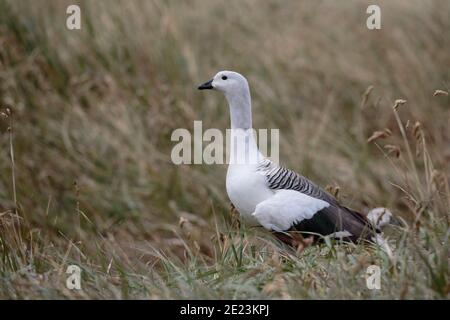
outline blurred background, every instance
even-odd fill
[[[177,128],[193,129],[193,120],[203,120],[203,128],[229,128],[229,114],[225,99],[219,94],[202,94],[195,87],[222,69],[238,71],[247,77],[251,87],[255,128],[280,128],[280,162],[336,193],[344,204],[359,210],[385,205],[407,220],[414,220],[415,205],[409,199],[407,160],[402,157],[406,152],[392,107],[397,98],[408,102],[397,110],[405,126],[421,179],[431,179],[419,151],[418,126],[425,137],[433,168],[443,185],[448,184],[450,168],[450,113],[448,92],[450,88],[450,2],[446,0],[376,1],[258,1],[254,0],[236,1],[18,1],[0,0],[0,106],[6,114],[0,121],[0,227],[3,256],[3,296],[21,297],[16,281],[23,281],[4,276],[28,260],[29,251],[15,248],[5,229],[21,224],[20,243],[27,247],[34,243],[37,263],[32,266],[36,275],[57,266],[67,259],[80,259],[95,269],[133,270],[138,265],[145,267],[152,261],[139,247],[169,249],[182,258],[186,243],[180,240],[180,225],[190,224],[188,239],[194,239],[205,256],[212,256],[211,240],[222,226],[232,224],[225,184],[226,165],[174,165],[170,159],[172,131]],[[81,9],[81,30],[67,30],[66,25],[66,7],[77,3]],[[367,30],[367,5],[377,3],[381,9],[381,30]],[[375,131],[382,131],[384,139],[367,142]],[[14,151],[15,188],[12,183],[11,146]]]

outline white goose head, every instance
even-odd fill
[[[231,123],[232,128],[250,129],[252,127],[251,110],[251,102],[249,86],[245,77],[238,73],[233,71],[220,71],[210,80],[200,85],[197,89],[201,90],[212,89],[220,91],[224,93],[230,107]]]
[[[227,95],[228,94],[232,94],[244,90],[248,90],[248,83],[245,77],[238,73],[233,71],[220,71],[210,80],[206,82],[198,87],[199,90],[210,89],[214,89],[222,92]]]

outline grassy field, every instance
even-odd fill
[[[162,299],[166,298],[399,299],[448,299],[450,295],[449,243],[450,239],[450,96],[450,2],[446,0],[376,1],[168,1],[40,1],[0,0],[0,241],[0,298],[32,299],[37,298],[141,298]],[[265,231],[242,226],[232,211],[225,190],[226,165],[174,165],[170,159],[172,131],[177,128],[193,129],[193,120],[203,120],[203,128],[228,128],[230,115],[224,98],[218,94],[203,94],[195,88],[221,69],[236,70],[248,77],[253,96],[254,128],[280,128],[280,161],[337,194],[342,203],[361,211],[384,205],[408,223],[405,227],[387,230],[392,256],[375,247],[328,242],[294,251],[282,246]],[[382,30],[370,31],[366,28],[366,7],[377,2],[382,8]],[[81,6],[82,30],[66,30],[66,6],[75,2]],[[73,263],[82,267],[82,291],[66,289],[66,268]],[[366,268],[373,263],[381,267],[381,290],[368,290],[365,279]],[[397,99],[407,102],[393,109]]]

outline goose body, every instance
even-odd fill
[[[244,220],[251,225],[258,225],[276,233],[282,233],[295,230],[319,238],[323,236],[330,236],[350,241],[356,241],[361,239],[372,241],[379,231],[374,224],[361,214],[342,205],[331,195],[307,179],[293,171],[275,164],[261,154],[253,137],[250,90],[246,79],[238,73],[230,71],[221,71],[215,75],[213,79],[201,85],[198,89],[215,89],[224,93],[230,107],[231,133],[230,160],[226,180],[226,187],[229,198]]]

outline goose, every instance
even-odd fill
[[[231,125],[231,135],[230,158],[226,178],[226,191],[232,204],[246,223],[255,226],[261,226],[274,233],[277,238],[288,245],[294,245],[296,239],[291,235],[297,233],[314,241],[322,239],[327,236],[349,242],[367,241],[371,243],[378,243],[382,240],[380,228],[388,223],[392,214],[386,208],[377,208],[373,210],[366,216],[339,203],[336,198],[303,176],[264,157],[259,150],[253,134],[252,121],[251,99],[249,85],[245,77],[235,71],[220,71],[210,80],[200,85],[198,90],[217,90],[224,94],[229,106]],[[255,153],[256,157],[248,156]]]

